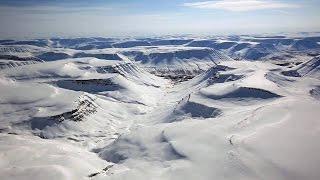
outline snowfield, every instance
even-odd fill
[[[200,38],[184,37],[132,39],[90,38],[35,40],[22,41],[14,40],[0,41],[0,178],[7,180],[78,179],[143,180],[206,180],[219,179],[234,180],[281,179],[292,180],[297,179],[316,180],[320,178],[320,158],[317,154],[320,150],[320,62],[319,37],[275,37],[234,36]]]

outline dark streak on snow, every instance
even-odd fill
[[[90,178],[91,178],[100,174],[105,173],[111,168],[115,165],[112,165],[114,164],[110,165],[107,166],[99,172],[93,173],[87,176]]]

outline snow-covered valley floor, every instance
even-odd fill
[[[320,101],[319,56],[290,67],[276,64],[270,61],[235,61],[231,59],[214,63],[200,73],[182,81],[176,81],[153,75],[140,63],[120,55],[122,60],[108,60],[91,57],[70,58],[59,60],[26,64],[2,69],[0,75],[0,179],[32,179],[36,180],[49,179],[77,179],[180,180],[210,180],[214,179],[239,180],[275,179],[299,180],[303,179],[316,180],[320,178],[320,157],[318,153],[320,149]]]

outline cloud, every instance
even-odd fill
[[[240,0],[242,1],[236,0],[220,0],[218,1],[208,1],[200,2],[188,3],[184,3],[183,6],[202,9],[219,9],[231,11],[239,11],[237,12],[250,11],[266,9],[276,9],[293,8],[297,8],[300,6],[296,4],[283,3],[283,2],[276,1],[256,0]]]

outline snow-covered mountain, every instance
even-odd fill
[[[212,66],[222,61],[228,61],[233,60],[223,53],[213,49],[209,48],[195,48],[171,46],[159,46],[161,47],[143,48],[139,48],[127,50],[122,52],[125,55],[131,59],[139,63],[147,70],[154,73],[182,75],[189,74],[196,74],[204,71],[208,69]]]
[[[319,179],[320,158],[315,153],[320,149],[319,136],[320,97],[319,54],[319,37],[257,36],[244,36],[208,37],[164,37],[129,39],[122,39],[98,37],[67,39],[60,38],[29,40],[0,40],[0,179],[123,179],[200,180],[223,179],[229,180],[284,179]]]
[[[296,76],[298,77],[303,76],[307,76],[314,77],[318,79],[320,78],[320,56],[317,56],[310,60],[299,65],[294,68],[287,71],[281,72],[285,75],[290,76]]]

